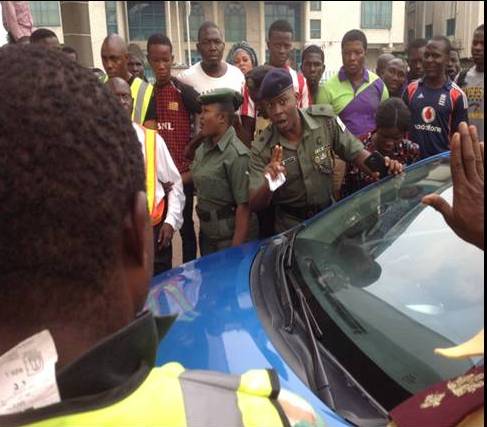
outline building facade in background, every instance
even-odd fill
[[[402,51],[404,47],[406,1],[343,1],[339,2],[323,1],[191,1],[168,2],[156,1],[106,1],[78,2],[30,1],[36,27],[49,27],[58,34],[60,41],[78,48],[82,46],[82,63],[87,66],[102,68],[99,52],[102,41],[108,33],[118,33],[129,42],[139,44],[144,51],[148,36],[156,32],[162,32],[170,37],[174,45],[175,62],[182,67],[199,60],[196,45],[198,28],[206,20],[214,21],[223,29],[227,52],[233,43],[245,40],[256,49],[261,64],[267,57],[266,41],[268,27],[277,19],[287,19],[295,29],[294,60],[299,66],[302,49],[307,43],[316,43],[325,50],[327,75],[335,74],[341,66],[341,40],[346,31],[355,28],[361,28],[368,37],[370,48],[368,56],[369,67],[374,69],[377,56],[385,52]]]
[[[406,29],[405,38],[406,42],[412,41],[416,38],[424,38],[428,39],[439,34],[448,36],[452,42],[453,46],[458,50],[461,58],[465,59],[470,57],[472,35],[474,31],[479,25],[484,23],[484,1],[407,1],[406,10]]]

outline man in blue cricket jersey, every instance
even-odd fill
[[[460,122],[468,120],[468,102],[466,96],[459,86],[449,79],[446,72],[450,58],[451,44],[448,38],[441,36],[437,36],[428,42],[424,56],[424,78],[410,83],[404,95],[404,100],[411,110],[412,116],[412,122],[410,130],[409,139],[420,145],[422,159],[450,150],[450,138],[458,129]]]

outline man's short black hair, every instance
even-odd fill
[[[57,35],[51,30],[43,28],[40,28],[33,32],[30,37],[30,42],[33,44],[39,43],[41,41],[50,38],[56,38],[57,40]]]
[[[150,36],[147,42],[147,52],[149,55],[149,50],[151,46],[156,45],[161,45],[168,46],[172,54],[173,50],[173,46],[171,40],[165,35],[161,33],[155,33]]]
[[[292,25],[286,20],[277,20],[270,25],[268,32],[268,40],[270,40],[273,32],[289,33],[294,34],[294,31]]]
[[[449,38],[443,35],[436,35],[429,41],[434,42],[443,42],[445,46],[446,54],[449,55],[452,50],[452,46],[451,42]]]
[[[356,29],[355,29],[348,31],[344,36],[341,43],[341,48],[343,49],[346,43],[358,41],[362,42],[362,43],[364,50],[367,50],[368,44],[367,38],[365,34],[365,33],[360,30]]]
[[[324,63],[325,59],[324,51],[319,46],[315,45],[310,45],[303,50],[302,57],[302,62],[303,64],[306,55],[312,53],[319,54],[321,57],[322,62]]]
[[[474,32],[474,33],[479,32],[484,32],[484,24],[482,24],[476,28]]]
[[[414,40],[408,44],[407,50],[408,54],[412,49],[420,49],[426,47],[426,46],[428,42],[425,38],[419,38]]]
[[[211,21],[205,21],[200,27],[198,31],[198,41],[200,42],[202,38],[203,33],[208,30],[211,29],[217,29],[221,34],[221,29],[219,28],[217,24]]]
[[[409,109],[402,99],[398,98],[389,98],[389,99],[381,103],[376,114],[376,124],[377,128],[396,128],[405,133],[409,129],[411,120],[411,113]]]
[[[83,68],[59,51],[16,45],[0,48],[0,130],[0,312],[5,301],[22,301],[22,292],[36,292],[44,297],[52,293],[54,284],[79,298],[78,303],[94,292],[101,296],[117,259],[124,218],[133,205],[135,193],[145,190],[145,173],[141,148],[131,123],[117,100],[89,69]]]
[[[64,45],[62,48],[62,52],[66,54],[74,54],[78,59],[78,52],[73,47]]]

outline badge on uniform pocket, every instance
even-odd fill
[[[313,155],[313,161],[321,173],[328,175],[331,175],[333,172],[333,168],[334,158],[331,147],[325,146],[321,146],[316,149]]]
[[[169,102],[168,106],[168,110],[177,112],[178,110],[179,112],[179,106],[178,102]]]

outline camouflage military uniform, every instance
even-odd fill
[[[280,144],[283,148],[283,161],[287,170],[286,183],[273,194],[272,204],[276,207],[276,232],[283,232],[316,214],[330,205],[333,200],[333,174],[335,158],[335,153],[344,160],[351,161],[363,150],[363,144],[354,137],[337,118],[329,106],[321,105],[315,105],[307,109],[300,110],[304,130],[303,139],[299,145],[292,144],[280,135],[276,128],[272,125],[262,132],[253,143],[250,164],[250,190],[258,190],[265,182],[264,170],[271,160],[273,148]]]
[[[201,228],[200,248],[203,256],[230,247],[235,233],[235,216],[237,206],[249,202],[249,186],[248,165],[250,154],[249,150],[237,137],[234,128],[230,127],[217,145],[213,145],[208,139],[198,149],[191,169],[198,200],[197,211],[200,220]],[[250,238],[255,237],[255,219],[251,217],[252,232]]]

